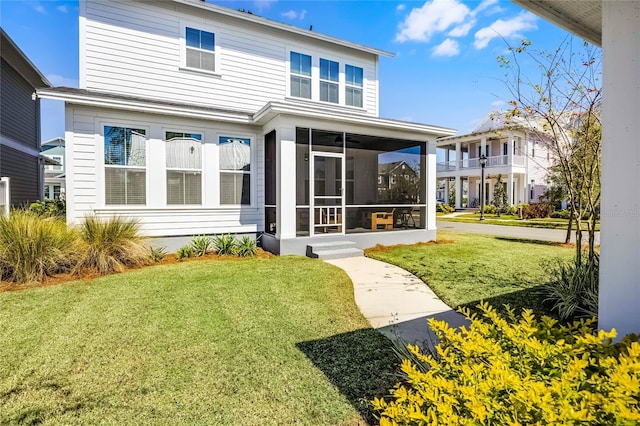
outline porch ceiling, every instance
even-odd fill
[[[602,0],[512,0],[512,2],[534,13],[597,46],[601,46],[602,40]]]

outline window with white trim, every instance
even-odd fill
[[[349,106],[363,107],[363,68],[350,65],[345,65],[345,104]]]
[[[204,70],[206,71],[215,72],[215,37],[214,33],[193,28],[186,27],[185,39],[186,51],[186,59],[185,63],[186,67]]]
[[[320,58],[320,100],[326,102],[339,103],[339,63],[337,62]]]
[[[312,84],[311,72],[312,68],[311,61],[311,56],[291,51],[290,54],[290,92],[291,96],[309,99],[312,97],[312,92],[311,88]]]
[[[220,173],[220,203],[223,205],[247,205],[251,204],[251,141],[247,138],[220,136],[219,141]]]
[[[202,135],[197,133],[175,132],[169,131],[165,133],[166,151],[166,179],[167,201],[168,205],[202,205]]]
[[[146,205],[146,133],[144,129],[136,129],[123,127],[105,126],[104,131],[105,194],[105,205]]]

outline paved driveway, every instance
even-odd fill
[[[533,239],[547,241],[564,242],[566,230],[533,228],[526,227],[494,225],[444,221],[437,220],[437,230],[453,231],[456,232],[494,235],[508,237]],[[596,232],[596,244],[600,245],[600,232]],[[587,237],[586,231],[583,235],[583,240],[586,244]],[[575,243],[575,231],[571,241]]]

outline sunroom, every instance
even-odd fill
[[[262,129],[270,130],[265,134],[265,227],[262,243],[266,249],[281,254],[303,254],[310,243],[351,240],[361,248],[384,244],[411,243],[435,239],[435,139],[442,134],[451,134],[452,130],[412,123],[353,115],[348,115],[334,119],[281,114]]]

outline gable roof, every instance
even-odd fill
[[[1,27],[0,28],[0,57],[4,60],[22,76],[33,88],[48,87],[52,86],[50,82],[44,77],[36,67]]]
[[[172,0],[173,2],[201,9],[201,10],[231,17],[273,28],[322,41],[376,55],[390,57],[395,57],[394,53],[348,41],[315,32],[255,15],[249,12],[241,11],[205,2],[204,0]]]

